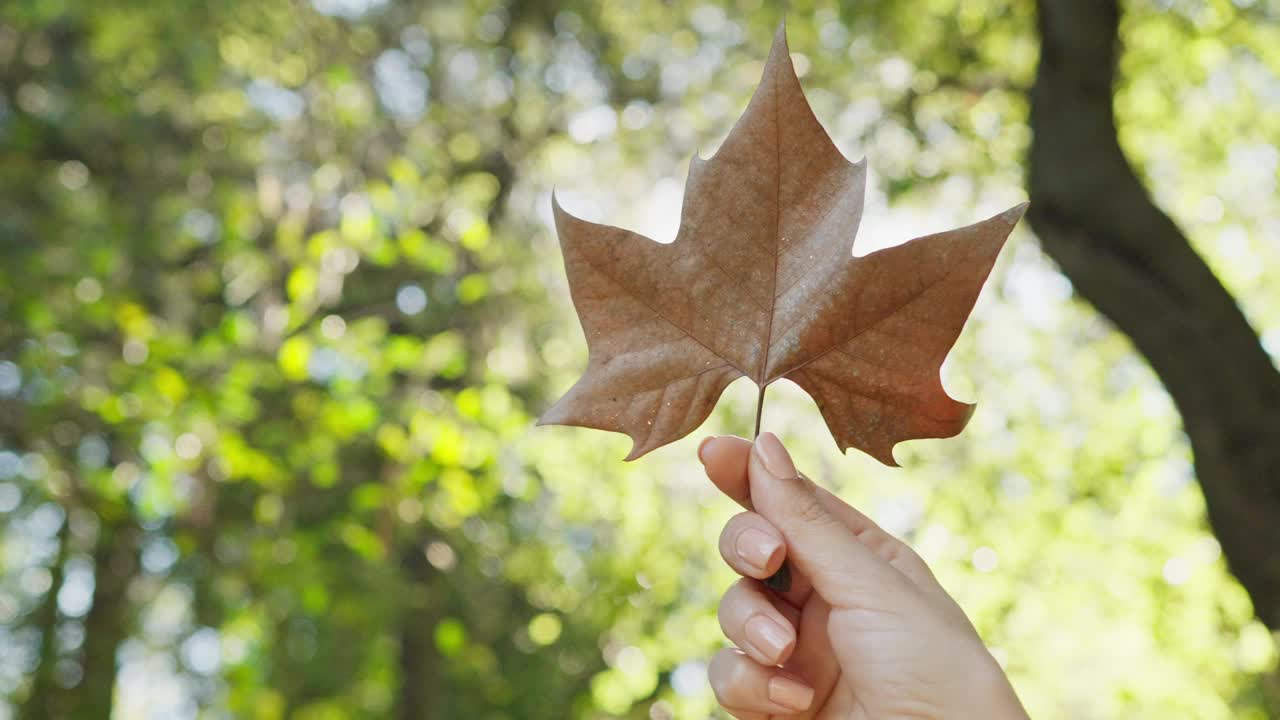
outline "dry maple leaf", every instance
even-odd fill
[[[953,437],[965,426],[973,408],[946,395],[939,377],[940,367],[966,320],[1004,242],[1026,207],[1025,203],[977,224],[920,238],[861,257],[851,255],[863,207],[867,163],[849,163],[830,140],[805,99],[789,55],[783,26],[779,28],[758,87],[746,110],[712,159],[691,162],[678,236],[672,244],[662,244],[630,231],[577,219],[552,202],[572,296],[590,348],[584,376],[538,422],[624,432],[634,440],[628,461],[689,434],[706,419],[727,384],[746,375],[761,389],[784,377],[811,394],[842,451],[853,446],[893,466],[892,446],[905,439]]]

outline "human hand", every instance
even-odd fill
[[[743,577],[726,592],[718,609],[721,628],[736,648],[722,650],[711,661],[708,673],[716,698],[729,713],[742,720],[766,720],[774,716],[805,718],[981,718],[991,720],[1027,717],[1003,671],[985,647],[969,620],[913,550],[832,494],[798,473],[786,449],[772,433],[762,433],[756,442],[726,436],[709,438],[699,447],[699,455],[713,484],[748,510],[733,517],[721,533],[719,545],[724,560]],[[778,570],[785,558],[792,568],[792,588],[779,595],[759,582]]]

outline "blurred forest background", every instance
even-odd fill
[[[714,540],[733,507],[706,483],[693,455],[698,435],[626,465],[626,437],[531,423],[586,364],[548,214],[553,185],[573,213],[672,240],[689,157],[715,150],[752,93],[781,10],[762,0],[679,2],[307,0],[4,0],[0,19],[0,718],[482,718],[702,718],[714,713],[703,661],[722,643],[713,608],[730,579]],[[1268,0],[878,0],[793,0],[787,12],[791,51],[817,115],[850,159],[868,155],[873,175],[858,252],[979,218],[1031,196],[1032,214],[1012,239],[943,375],[952,395],[980,403],[963,436],[900,446],[897,471],[835,450],[812,402],[792,386],[771,391],[764,424],[793,446],[802,466],[917,547],[971,615],[1036,718],[1280,718],[1275,631],[1280,622],[1280,3]],[[703,430],[748,434],[755,390],[738,382]]]

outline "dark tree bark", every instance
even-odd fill
[[[61,716],[60,690],[57,686],[55,669],[58,658],[56,640],[59,618],[57,599],[65,577],[65,567],[69,552],[68,546],[70,521],[68,517],[63,523],[58,536],[59,545],[57,557],[50,568],[51,584],[38,608],[32,615],[32,624],[40,630],[41,638],[38,661],[33,673],[32,684],[26,701],[17,715],[24,720],[39,720],[52,719]]]
[[[1112,111],[1120,13],[1115,0],[1038,0],[1041,59],[1031,96],[1030,221],[1045,250],[1057,261],[1079,292],[1130,337],[1159,376],[1178,407],[1194,453],[1196,474],[1206,501],[1209,521],[1220,543],[1229,566],[1251,597],[1258,617],[1272,630],[1280,630],[1280,375],[1233,298],[1193,249],[1177,225],[1156,206],[1119,147]]]
[[[399,624],[399,656],[400,684],[396,706],[396,717],[400,720],[428,720],[449,715],[440,705],[443,699],[439,685],[443,678],[443,661],[434,644],[434,628],[439,618],[431,600],[431,585],[436,572],[429,564],[420,547],[411,545],[400,549],[400,565],[409,591]]]
[[[72,708],[67,717],[88,719],[106,717],[113,705],[113,695],[116,676],[116,655],[121,644],[131,631],[132,605],[127,595],[128,589],[138,572],[141,531],[129,521],[109,526],[105,521],[101,527],[94,552],[95,584],[91,608],[85,619],[85,638],[83,650],[83,679],[75,689],[68,692],[68,703]]]

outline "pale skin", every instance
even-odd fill
[[[720,651],[710,662],[708,676],[719,703],[731,715],[742,720],[793,718],[877,720],[896,718],[1023,720],[1027,717],[1001,667],[993,658],[962,610],[938,582],[924,561],[906,544],[886,532],[860,512],[798,473],[786,449],[772,433],[762,433],[756,442],[727,436],[709,438],[700,445],[699,455],[713,484],[746,509],[727,523],[718,541],[722,557],[742,578],[729,588],[719,606],[720,625],[733,647]],[[776,594],[759,581],[773,574],[787,559],[794,579],[788,592]]]

